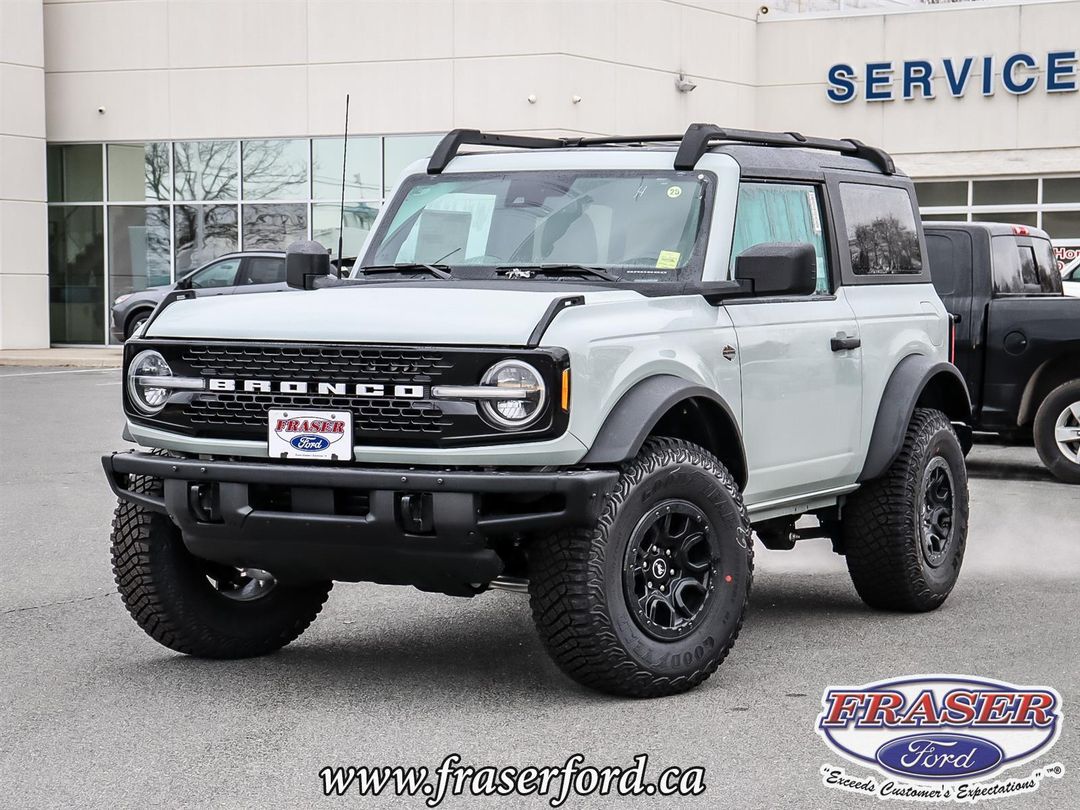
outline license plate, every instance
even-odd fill
[[[352,460],[352,414],[347,411],[272,409],[268,412],[269,420],[268,441],[270,457],[321,460]]]

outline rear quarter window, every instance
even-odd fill
[[[902,188],[856,183],[840,183],[840,190],[851,260],[852,271],[859,276],[882,276],[920,274],[923,266],[914,211],[908,191]]]

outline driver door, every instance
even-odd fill
[[[857,478],[861,435],[862,363],[858,323],[841,287],[832,288],[820,189],[811,183],[743,183],[740,189],[731,259],[752,245],[770,242],[804,242],[814,244],[818,266],[818,285],[815,294],[733,299],[725,305],[737,333],[743,392],[742,428],[750,473],[745,495],[749,504],[781,499],[849,484]]]

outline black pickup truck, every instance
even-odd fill
[[[954,319],[953,347],[954,361],[967,382],[972,402],[972,428],[1014,438],[1032,436],[1043,463],[1059,480],[1080,485],[1080,299],[1063,296],[1062,283],[1047,233],[1027,226],[993,223],[926,222],[924,228],[933,284]]]

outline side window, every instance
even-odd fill
[[[852,271],[857,275],[918,274],[923,270],[914,211],[909,194],[906,189],[868,184],[840,183],[840,189],[851,259]]]
[[[1010,236],[996,236],[991,239],[992,253],[992,269],[995,294],[1021,294],[1025,291],[1021,271],[1020,255],[1016,247],[1015,239]]]
[[[1063,291],[1061,274],[1058,270],[1058,266],[1051,243],[1047,239],[1033,238],[1032,243],[1037,266],[1040,286],[1041,290],[1046,293],[1059,293]]]
[[[285,282],[285,262],[283,258],[267,257],[249,257],[247,262],[243,286],[281,283]]]
[[[819,195],[815,187],[801,184],[780,184],[744,183],[740,186],[730,264],[733,271],[736,258],[745,250],[755,245],[773,242],[804,242],[814,245],[817,261],[817,293],[826,293],[830,291]]]
[[[950,296],[956,291],[957,283],[957,264],[953,242],[948,236],[937,233],[927,233],[925,238],[927,250],[927,255],[932,281],[938,293],[942,297]]]
[[[240,258],[234,258],[221,261],[197,271],[191,277],[190,282],[191,288],[202,289],[231,286],[235,284],[237,271],[240,265]]]

